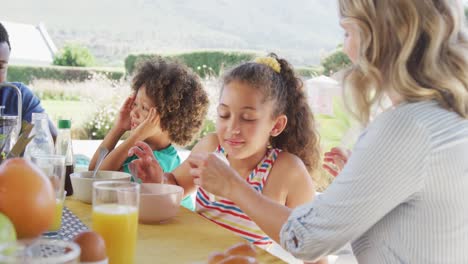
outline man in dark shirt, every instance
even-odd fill
[[[32,113],[41,113],[45,111],[43,107],[41,106],[39,98],[33,94],[31,90],[23,84],[18,82],[13,82],[9,83],[12,84],[19,88],[22,94],[22,119],[31,123]],[[7,71],[11,48],[8,33],[3,25],[0,22],[0,83],[6,82]],[[3,114],[8,115],[17,115],[18,103],[18,99],[16,91],[12,88],[7,87],[0,90],[0,105],[5,107],[3,110]],[[49,119],[49,126],[53,137],[55,138],[57,134],[56,128]]]

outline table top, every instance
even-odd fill
[[[162,224],[152,225],[138,224],[138,233],[135,263],[141,264],[148,263],[175,263],[200,264],[205,263],[211,253],[216,251],[221,252],[233,245],[246,240],[213,223],[194,212],[182,207],[181,206],[177,216]],[[91,226],[91,205],[81,202],[70,197],[66,200],[65,205],[85,224],[89,227]],[[286,263],[261,249],[257,247],[257,260],[261,263]]]

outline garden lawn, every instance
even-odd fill
[[[81,101],[71,101],[49,100],[41,100],[41,104],[45,109],[49,116],[54,122],[56,124],[57,119],[61,117],[64,118],[72,118],[72,127],[76,127],[83,126],[86,122],[90,120],[90,116],[96,111],[97,106],[91,102]]]

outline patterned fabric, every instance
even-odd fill
[[[273,241],[237,206],[232,202],[222,197],[215,196],[207,191],[200,187],[197,192],[196,197],[196,212],[217,224],[239,235],[250,242],[260,246],[269,246]],[[272,167],[280,151],[279,149],[268,149],[268,150],[264,158],[250,174],[246,179],[246,180],[257,192],[262,193],[264,185],[266,182]],[[227,155],[222,147],[218,146],[216,152]]]

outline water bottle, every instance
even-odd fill
[[[67,119],[58,119],[58,133],[56,141],[55,150],[57,155],[61,155],[65,156],[65,164],[66,168],[65,179],[65,189],[67,193],[67,197],[73,194],[73,188],[71,182],[70,176],[74,171],[74,163],[72,146],[71,133],[71,120]]]
[[[53,139],[50,131],[48,121],[48,117],[46,113],[32,113],[32,123],[34,126],[32,130],[30,135],[34,135],[34,138],[32,140],[26,147],[24,155],[25,158],[31,160],[31,157],[35,155],[53,155],[55,152]]]

